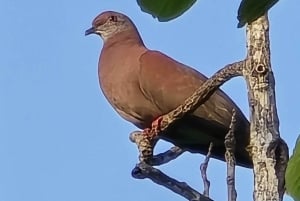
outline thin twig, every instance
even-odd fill
[[[163,153],[158,154],[153,156],[151,163],[152,165],[157,166],[167,163],[172,160],[173,160],[179,156],[186,151],[176,146],[175,146],[173,147],[167,151]]]
[[[237,193],[235,187],[235,155],[234,157],[235,149],[235,143],[236,143],[234,134],[236,122],[236,112],[234,108],[232,112],[232,117],[228,132],[225,137],[225,141],[224,142],[226,150],[225,153],[225,157],[227,164],[227,181],[228,197],[228,201],[236,201]]]
[[[141,162],[133,169],[132,174],[133,177],[139,179],[143,179],[148,178],[154,182],[155,183],[163,186],[180,195],[190,201],[212,201],[211,199],[201,194],[189,186],[184,182],[180,182],[166,175],[159,170],[143,162]]]
[[[209,146],[209,148],[206,156],[204,161],[200,166],[201,175],[203,182],[204,186],[204,190],[203,192],[204,196],[209,197],[210,182],[207,178],[207,169],[209,161],[211,154],[212,149],[213,147],[213,143],[211,142]]]

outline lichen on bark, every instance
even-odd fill
[[[277,201],[282,200],[284,192],[284,173],[288,157],[288,148],[284,141],[280,138],[279,127],[279,122],[277,114],[275,95],[275,81],[271,66],[270,56],[269,25],[267,13],[246,27],[247,41],[247,53],[246,64],[243,70],[243,74],[247,83],[250,112],[250,120],[251,124],[250,129],[251,136],[249,150],[252,156],[254,168],[254,200],[260,201],[267,200]]]

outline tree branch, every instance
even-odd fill
[[[255,183],[254,188],[254,196],[255,200],[270,200],[277,201],[282,200],[284,192],[284,173],[286,168],[288,155],[288,149],[284,141],[280,139],[279,128],[279,123],[276,106],[275,95],[275,83],[270,61],[270,57],[269,24],[267,14],[266,14],[247,26],[246,32],[247,36],[247,54],[246,65],[243,70],[243,74],[247,82],[250,112],[250,118],[251,122],[250,133],[251,140],[250,141],[249,149],[252,155],[254,170],[254,179]]]
[[[209,146],[209,148],[206,156],[204,162],[200,165],[200,169],[202,180],[203,180],[204,190],[203,192],[204,196],[209,197],[210,183],[210,182],[207,178],[207,169],[209,161],[211,154],[212,149],[213,147],[213,143],[211,142]]]
[[[225,137],[225,141],[224,142],[226,150],[225,153],[225,157],[227,164],[227,179],[228,197],[228,201],[235,201],[237,196],[237,193],[235,187],[235,155],[234,157],[235,149],[235,143],[236,143],[234,134],[236,122],[236,112],[233,108],[233,113],[231,123],[229,128],[230,128],[228,132]]]
[[[137,144],[140,154],[139,158],[141,162],[136,167],[132,172],[133,177],[141,179],[148,178],[157,184],[162,185],[190,200],[210,200],[210,199],[202,195],[184,183],[175,180],[165,175],[159,170],[147,164],[155,165],[159,165],[170,161],[182,154],[184,151],[177,147],[165,153],[155,157],[153,157],[153,149],[158,139],[158,132],[155,127],[150,129],[145,136],[142,132],[137,131],[130,134],[130,139],[131,141]],[[193,111],[202,104],[224,83],[233,77],[241,75],[243,67],[245,63],[243,60],[242,61],[227,65],[222,69],[220,70],[200,86],[190,97],[186,99],[184,103],[166,115],[163,115],[160,124],[160,132],[164,131],[170,124],[184,116],[184,115]]]
[[[154,166],[158,166],[169,162],[170,161],[175,159],[183,153],[186,151],[176,146],[174,146],[169,150],[165,152],[154,156],[146,162]],[[144,134],[141,132],[143,131],[135,131],[130,134],[130,140],[138,146],[138,150],[142,150],[147,148],[148,146],[148,145],[144,143]],[[143,153],[143,151],[140,151],[140,153]]]
[[[191,201],[212,201],[210,198],[206,197],[195,190],[189,186],[184,182],[179,182],[176,180],[166,175],[159,170],[143,162],[141,162],[134,168],[132,172],[132,176],[137,179],[143,179],[147,178],[151,179],[154,183],[161,185],[182,196]]]

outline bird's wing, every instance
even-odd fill
[[[149,50],[140,57],[140,79],[141,87],[144,92],[161,111],[164,114],[170,111],[183,103],[185,99],[192,95],[194,91],[204,83],[207,79],[204,75],[193,69],[185,65],[174,60],[158,51],[151,51]],[[199,110],[195,111],[196,115],[206,119],[220,122],[228,126],[230,123],[233,107],[236,107],[232,100],[222,92],[219,89],[218,92],[211,96],[209,100],[200,106]]]
[[[162,138],[186,149],[192,152],[206,153],[210,142],[214,143],[212,155],[213,157],[224,160],[224,138],[229,129],[229,125],[232,117],[232,109],[235,108],[237,113],[236,137],[236,141],[238,145],[236,148],[236,153],[237,163],[243,166],[250,167],[251,161],[249,155],[245,149],[249,141],[249,124],[247,120],[240,110],[230,98],[221,90],[217,90],[209,99],[190,115],[185,117],[171,125],[167,131],[162,136]],[[161,111],[161,114],[165,114],[174,109],[181,104],[183,104],[185,99],[189,97],[207,78],[197,71],[185,65],[180,63],[165,55],[157,51],[151,51],[149,50],[140,57],[140,73],[139,80],[141,89],[146,97]]]

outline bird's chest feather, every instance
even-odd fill
[[[140,88],[138,75],[139,71],[138,67],[133,65],[138,65],[134,62],[128,60],[130,59],[123,57],[123,59],[116,60],[115,58],[111,58],[109,63],[103,62],[100,58],[99,67],[99,82],[102,90],[105,96],[110,103],[117,112],[125,119],[131,122],[137,126],[141,128],[145,127],[150,122],[157,116],[157,111],[152,107],[150,107],[151,102],[146,99]]]
[[[99,78],[99,80],[101,88],[106,97],[109,101],[112,104],[120,109],[124,109],[121,107],[130,107],[131,103],[138,95],[137,93],[138,85],[137,81],[133,78],[134,77],[126,72],[119,72],[112,69],[111,71],[106,73],[102,73],[100,69]]]

